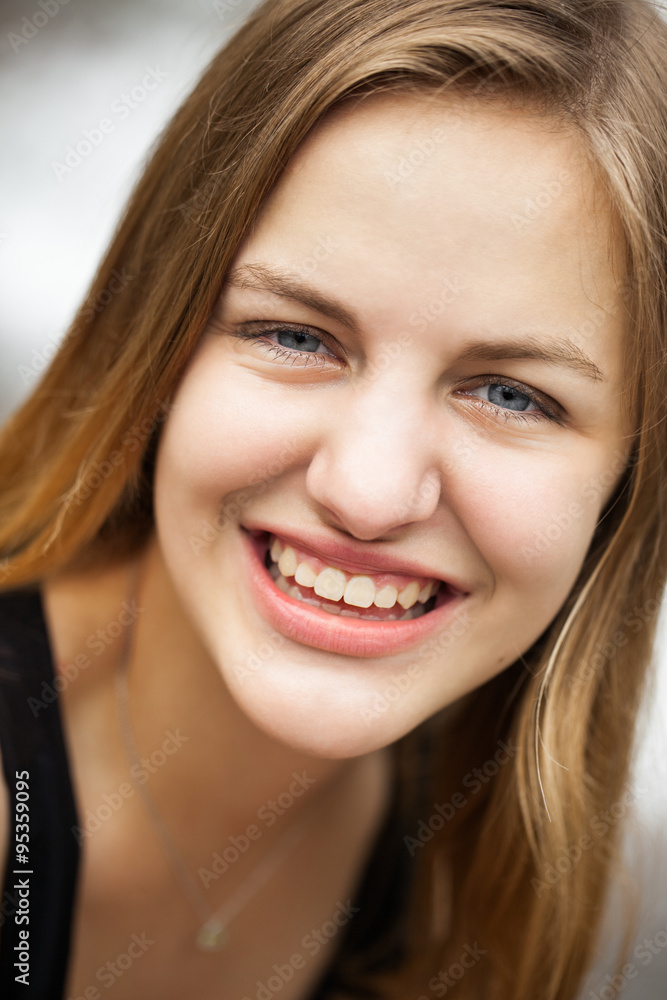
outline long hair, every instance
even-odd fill
[[[627,328],[625,404],[637,419],[630,460],[611,472],[621,480],[598,525],[581,573],[564,607],[537,643],[511,667],[421,728],[432,733],[431,787],[442,829],[415,851],[416,868],[401,962],[390,974],[349,968],[350,982],[375,983],[384,997],[441,996],[449,969],[459,997],[572,999],[594,955],[600,917],[618,846],[621,813],[633,796],[628,784],[635,718],[652,649],[666,569],[667,89],[667,30],[650,0],[266,0],[218,55],[163,134],[81,308],[42,382],[4,428],[0,441],[0,583],[5,587],[28,585],[70,567],[111,563],[140,550],[153,530],[152,471],[159,434],[172,397],[245,235],[300,144],[323,115],[350,95],[390,88],[448,90],[476,100],[509,100],[538,109],[577,129],[625,237],[628,280],[622,296]],[[400,741],[402,781],[409,781],[416,737]],[[486,776],[472,785],[475,766]]]

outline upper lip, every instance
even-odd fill
[[[376,573],[380,571],[417,577],[440,580],[461,593],[468,593],[465,584],[452,576],[443,577],[436,571],[422,563],[385,552],[359,547],[349,543],[315,534],[301,528],[295,529],[272,527],[261,525],[245,524],[246,530],[256,533],[263,532],[276,535],[301,551],[309,552],[313,555],[352,573]]]

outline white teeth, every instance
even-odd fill
[[[335,604],[323,604],[311,598],[305,598],[291,582],[290,578],[301,587],[312,588],[317,596],[332,603],[343,599],[348,606],[367,609],[373,606],[387,610],[393,608],[397,602],[404,610],[406,614],[387,616],[381,620],[405,620],[411,617],[417,617],[422,613],[420,607],[414,609],[414,614],[409,614],[417,602],[423,606],[440,587],[440,581],[430,581],[421,588],[417,581],[412,581],[399,592],[395,586],[386,585],[377,590],[373,578],[365,575],[349,576],[342,571],[329,566],[317,573],[307,561],[298,562],[296,551],[291,545],[284,546],[275,536],[270,547],[271,564],[268,571],[281,590],[300,600],[322,607],[334,614],[372,618],[372,615],[358,616],[356,612],[341,609]]]
[[[404,621],[419,617],[425,613],[422,607],[418,605],[407,610],[401,615],[392,614],[383,617],[372,615],[362,615],[357,612],[343,608],[336,604],[319,601],[302,595],[298,587],[292,584],[282,576],[277,565],[271,567],[270,574],[279,589],[296,600],[321,609],[331,614],[338,615],[344,617],[363,618],[375,621]]]
[[[418,582],[413,580],[399,592],[396,588],[388,585],[376,590],[372,576],[353,576],[349,578],[341,571],[329,565],[318,574],[308,562],[299,562],[294,548],[290,544],[283,547],[278,538],[274,538],[270,550],[272,562],[270,571],[275,581],[273,566],[286,579],[292,577],[300,586],[312,588],[318,596],[330,601],[344,601],[352,607],[369,609],[373,604],[377,608],[390,609],[397,603],[408,612],[418,602],[423,605],[440,588],[440,581],[432,580],[420,589]]]
[[[364,608],[370,607],[373,603],[375,595],[375,585],[372,579],[366,576],[355,576],[350,579],[345,588],[343,598],[346,603],[353,606]]]
[[[417,601],[420,590],[420,586],[416,581],[412,581],[399,593],[397,598],[398,602],[403,608],[407,610],[413,606]]]
[[[375,594],[374,603],[376,607],[387,609],[393,607],[396,602],[398,592],[396,588],[390,585],[387,585],[381,589]]]
[[[295,550],[291,546],[287,546],[281,553],[278,563],[280,571],[284,577],[293,577],[297,568],[297,562]]]
[[[302,562],[296,567],[295,578],[296,583],[310,588],[314,587],[317,575],[310,565],[306,562]]]
[[[314,586],[314,590],[317,595],[330,601],[337,601],[342,598],[345,590],[346,582],[346,578],[344,573],[331,567],[326,567],[317,577]]]
[[[271,559],[277,564],[282,552],[282,545],[278,538],[274,538],[270,550]]]

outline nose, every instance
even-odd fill
[[[325,424],[307,474],[306,486],[310,495],[342,529],[360,539],[371,540],[390,534],[400,527],[429,519],[437,508],[441,492],[441,476],[435,442],[428,431],[429,423],[424,402],[408,400],[398,387],[384,391],[359,391],[346,401]]]

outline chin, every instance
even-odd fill
[[[424,720],[405,704],[392,704],[383,712],[369,708],[368,688],[339,682],[334,688],[328,683],[323,690],[318,668],[311,668],[311,678],[304,683],[303,676],[297,681],[288,665],[283,672],[279,664],[272,664],[254,678],[241,682],[235,677],[225,678],[228,688],[238,707],[254,725],[272,739],[298,752],[318,758],[339,759],[359,757],[385,747],[399,739]]]

